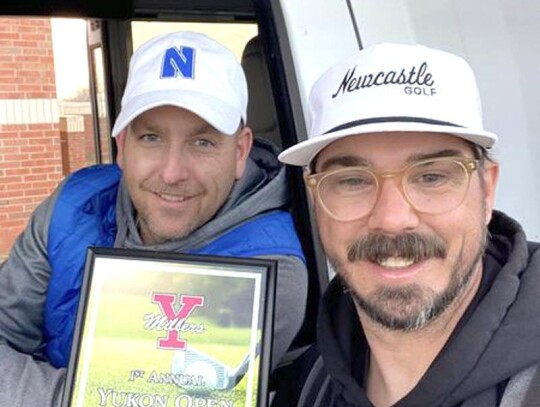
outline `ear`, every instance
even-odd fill
[[[117,149],[116,164],[122,169],[123,162],[124,156],[124,150],[127,134],[127,130],[125,129],[119,133],[115,138]]]
[[[303,174],[304,182],[305,183],[309,198],[312,204],[315,205],[316,203],[315,199],[314,198],[314,188],[310,187],[308,183],[307,176],[311,174],[310,173],[307,168],[304,168]]]
[[[485,224],[487,225],[490,221],[492,217],[492,213],[494,205],[496,187],[498,179],[499,171],[499,167],[498,163],[492,162],[486,162],[484,169],[481,175],[483,177],[484,201],[485,211],[486,209],[485,218]]]
[[[250,128],[246,126],[241,129],[239,133],[235,136],[236,138],[236,179],[240,179],[245,171],[246,163],[248,157],[253,143],[253,136],[252,132]]]

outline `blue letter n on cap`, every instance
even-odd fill
[[[163,60],[161,75],[162,78],[173,78],[179,75],[185,78],[193,79],[194,77],[195,49],[181,46],[180,48],[173,47],[166,50]]]

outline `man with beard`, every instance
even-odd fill
[[[59,404],[70,351],[87,246],[134,248],[160,251],[278,259],[277,296],[272,366],[275,366],[294,338],[303,321],[307,289],[307,272],[301,248],[287,206],[285,167],[278,162],[275,146],[254,139],[251,130],[246,126],[247,86],[243,70],[232,52],[204,35],[188,32],[178,32],[157,37],[142,45],[133,55],[120,113],[112,131],[118,147],[117,165],[94,166],[72,174],[33,214],[26,229],[16,241],[8,259],[0,266],[0,359],[3,370],[0,391],[0,406],[46,406]]]
[[[418,45],[380,44],[364,50],[328,69],[314,85],[310,97],[312,123],[308,139],[284,151],[279,157],[285,163],[306,167],[305,179],[314,208],[323,247],[337,275],[326,290],[319,313],[317,346],[308,355],[300,369],[309,372],[299,395],[299,407],[465,406],[469,407],[522,406],[535,399],[532,391],[540,356],[540,245],[528,242],[519,223],[493,208],[499,166],[487,153],[498,137],[483,129],[479,97],[474,75],[467,63],[458,56]]]

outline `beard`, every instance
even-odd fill
[[[151,215],[137,214],[136,221],[136,225],[140,235],[144,240],[153,244],[164,244],[181,239],[185,238],[193,232],[199,226],[196,224],[188,224],[180,226],[175,230],[165,232],[158,226],[157,222],[154,222]]]
[[[170,211],[168,212],[159,212],[147,203],[137,205],[132,200],[135,213],[136,225],[142,240],[146,243],[151,244],[164,244],[181,239],[185,238],[202,225],[209,220],[203,217],[200,213],[191,211],[181,212]],[[192,197],[202,193],[200,188],[184,185],[186,183],[178,183],[178,185],[170,185],[157,181],[147,180],[142,183],[140,187],[146,194],[155,193],[157,194],[185,196]]]
[[[385,286],[377,288],[371,295],[365,296],[353,288],[352,279],[343,264],[336,259],[329,257],[330,262],[344,283],[352,297],[357,309],[362,311],[373,321],[383,327],[391,330],[408,332],[421,329],[436,319],[447,310],[466,289],[482,258],[486,242],[487,229],[483,226],[477,249],[471,257],[471,261],[465,264],[463,251],[451,267],[451,275],[449,283],[442,292],[436,292],[432,289],[418,284],[411,284],[400,287],[391,287]],[[390,237],[380,234],[370,234],[358,240],[349,247],[347,257],[349,264],[362,260],[377,263],[391,257],[397,257],[412,259],[416,262],[433,258],[446,258],[447,254],[446,244],[440,237],[423,235],[415,233],[409,233],[394,237]]]

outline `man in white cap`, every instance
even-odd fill
[[[313,204],[323,246],[336,275],[325,292],[318,319],[317,360],[310,371],[300,396],[299,407],[465,406],[470,407],[521,406],[533,398],[530,384],[540,361],[540,245],[528,242],[519,223],[493,208],[499,166],[487,153],[498,137],[483,129],[479,96],[473,72],[463,58],[419,45],[379,44],[364,50],[328,69],[313,86],[310,96],[312,123],[308,139],[284,151],[279,157],[282,162],[306,167],[305,179]]]
[[[87,246],[135,248],[160,251],[278,259],[277,295],[272,365],[275,366],[294,338],[303,321],[307,289],[307,273],[304,257],[287,206],[285,167],[278,162],[275,146],[253,138],[251,130],[246,126],[247,86],[243,71],[232,52],[204,35],[188,32],[178,32],[157,37],[142,45],[133,55],[121,108],[112,132],[118,147],[117,165],[96,166],[84,169],[69,176],[55,192],[36,209],[26,229],[16,241],[8,259],[0,266],[0,358],[3,369],[0,391],[0,406],[38,406],[58,405],[70,352]]]

